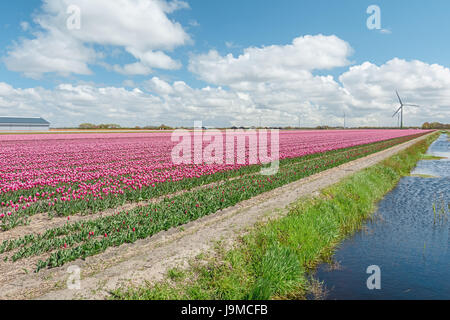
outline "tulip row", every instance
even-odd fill
[[[166,182],[173,182],[210,175],[220,172],[237,170],[243,166],[238,164],[184,165],[174,165],[171,160],[171,152],[174,146],[170,134],[105,134],[101,135],[54,135],[36,137],[32,136],[0,136],[1,151],[0,156],[0,210],[6,214],[24,211],[35,212],[49,211],[58,212],[61,208],[57,204],[75,201],[92,203],[98,200],[120,198],[123,193],[133,193]],[[327,132],[321,131],[295,132],[280,132],[280,159],[293,158],[366,144],[414,134],[423,131],[393,130],[365,130],[357,131],[348,130]]]
[[[236,179],[228,180],[214,186],[186,192],[146,206],[140,206],[127,212],[122,212],[111,216],[98,218],[94,220],[69,223],[61,227],[48,230],[44,233],[39,235],[28,235],[18,239],[4,241],[0,246],[0,254],[11,252],[10,258],[14,261],[33,256],[39,256],[43,254],[50,254],[49,258],[38,262],[36,272],[43,268],[61,266],[68,262],[100,253],[111,247],[147,238],[161,231],[169,229],[229,207],[260,194],[274,189],[302,178],[384,149],[405,141],[414,137],[404,137],[397,139],[331,153],[307,160],[284,164],[276,175],[270,177],[262,176],[257,173],[246,175]]]
[[[161,196],[185,190],[190,190],[199,186],[205,185],[248,174],[255,173],[261,169],[261,165],[250,165],[241,167],[235,170],[229,170],[221,171],[208,175],[204,175],[194,178],[187,178],[177,181],[168,181],[147,186],[143,186],[138,189],[132,188],[128,189],[124,189],[117,193],[98,197],[83,196],[78,199],[63,198],[59,200],[56,198],[52,199],[50,205],[44,200],[36,202],[32,206],[30,205],[19,212],[10,212],[0,213],[0,227],[4,230],[8,230],[20,225],[27,224],[29,217],[38,213],[47,212],[51,215],[66,216],[74,215],[79,213],[86,214],[94,213],[117,207],[128,202],[136,202],[154,199]],[[302,157],[281,159],[280,165],[282,166],[313,159],[348,150],[356,150],[365,146],[363,145],[348,148],[306,155]],[[49,194],[54,197],[54,191],[44,189],[35,193],[38,195]],[[59,187],[59,190],[65,190],[67,187]],[[406,139],[409,137],[404,137],[396,139]]]

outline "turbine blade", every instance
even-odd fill
[[[402,108],[404,106],[400,106],[398,110],[394,113],[392,117],[396,117],[394,116],[398,114],[396,113],[400,113],[399,112]]]
[[[420,105],[410,104],[404,104],[404,106],[409,106],[418,107],[422,107]]]
[[[403,103],[399,95],[398,91],[396,91],[397,96],[399,101],[402,106],[403,104]]]

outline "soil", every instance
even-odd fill
[[[43,270],[36,274],[32,269],[23,268],[9,262],[0,262],[0,299],[44,299],[48,300],[83,299],[104,299],[108,297],[111,290],[124,286],[138,286],[150,282],[156,282],[164,279],[169,269],[176,267],[187,267],[188,261],[203,253],[212,252],[217,243],[228,246],[257,224],[285,215],[289,210],[289,206],[300,198],[317,195],[323,189],[358,171],[371,166],[426,138],[426,135],[416,139],[314,175],[260,195],[231,207],[187,224],[180,228],[174,228],[133,244],[128,244],[109,249],[101,254],[71,263],[59,268]],[[70,275],[67,270],[72,266],[78,266],[81,271],[81,289],[77,290],[68,289],[67,282]],[[36,228],[41,228],[44,223],[49,227],[48,221],[37,221]],[[29,227],[28,231],[35,231],[34,227],[26,226],[22,231]],[[57,224],[63,221],[53,222]]]

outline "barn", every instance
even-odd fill
[[[11,131],[49,131],[50,123],[42,118],[38,117],[34,118],[22,117],[0,117],[0,132]]]

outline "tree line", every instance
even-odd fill
[[[443,124],[438,122],[434,122],[430,123],[429,122],[425,122],[422,126],[422,129],[450,129],[450,124]]]
[[[110,129],[127,129],[142,130],[140,129],[149,130],[173,130],[174,128],[163,124],[159,126],[150,126],[150,125],[142,127],[138,126],[132,127],[122,127],[117,124],[100,124],[84,123],[79,125],[78,129],[87,130],[94,130],[103,129],[101,130]],[[422,125],[422,129],[450,129],[450,124],[444,124],[437,122],[426,122]],[[343,127],[318,126],[314,128],[301,128],[304,129],[328,130],[337,129],[343,129]],[[359,127],[359,129],[383,129],[379,127]],[[300,129],[293,127],[280,127],[276,129],[286,129],[288,130],[293,129]],[[236,127],[232,127],[232,129],[239,129]],[[391,129],[390,127],[386,127],[385,129]],[[240,127],[240,129],[245,129],[244,127]],[[274,126],[269,128],[275,128]]]
[[[136,126],[131,128],[127,127],[121,127],[120,125],[116,124],[100,124],[84,123],[79,125],[78,129],[86,130],[111,129],[134,129],[138,130],[142,129],[151,130],[170,130],[174,129],[170,127],[163,124],[159,126],[143,126],[145,127]]]

